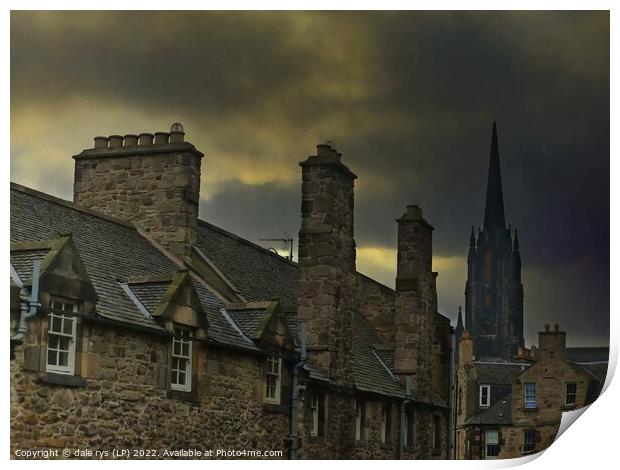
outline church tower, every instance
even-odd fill
[[[524,344],[523,331],[523,287],[521,281],[521,262],[517,230],[512,238],[511,228],[506,229],[499,157],[497,129],[493,122],[492,137],[483,228],[478,230],[477,239],[472,225],[467,262],[468,266],[468,275],[465,291],[465,329],[469,331],[474,340],[476,358],[510,360]]]

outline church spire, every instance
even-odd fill
[[[487,186],[484,222],[484,230],[494,232],[505,230],[505,220],[501,176],[499,158],[497,131],[495,122],[493,121],[492,138]]]
[[[457,321],[457,326],[456,328],[461,330],[461,332],[464,328],[462,314],[462,309],[460,305],[459,307]]]

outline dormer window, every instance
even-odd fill
[[[75,371],[76,327],[76,319],[73,314],[77,312],[77,304],[73,302],[62,300],[52,300],[51,305],[51,310],[48,317],[49,326],[48,330],[47,347],[46,371],[63,374],[73,375]]]
[[[270,356],[267,358],[266,377],[266,387],[265,400],[270,403],[276,404],[280,404],[281,388],[281,358],[274,356]]]
[[[480,385],[479,394],[479,403],[480,407],[489,407],[490,405],[490,385]]]
[[[191,391],[191,361],[192,343],[190,339],[190,329],[179,327],[175,327],[172,342],[171,386],[171,389],[182,391]]]

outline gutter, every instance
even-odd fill
[[[299,404],[300,392],[305,390],[305,385],[299,385],[299,377],[300,371],[305,364],[306,356],[306,323],[300,323],[300,359],[295,365],[293,370],[291,403],[290,426],[290,460],[299,460]]]
[[[451,327],[450,338],[450,346],[449,369],[448,392],[449,407],[448,422],[448,431],[447,454],[449,461],[456,458],[455,454],[456,430],[455,395],[456,391],[455,384],[455,354],[456,336],[453,329]]]
[[[400,422],[399,445],[399,458],[401,461],[404,457],[405,438],[404,440],[406,430],[405,428],[406,410],[406,406],[413,401],[411,398],[411,376],[406,376],[406,390],[405,394],[406,398],[401,402],[400,409]]]
[[[32,286],[30,292],[22,285],[20,289],[20,318],[16,334],[11,337],[11,341],[18,342],[22,342],[23,341],[28,330],[27,320],[36,315],[40,306],[38,300],[40,273],[40,260],[35,260],[33,263],[32,280]]]

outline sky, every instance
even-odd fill
[[[609,14],[605,12],[144,12],[11,12],[11,180],[66,199],[72,199],[73,155],[93,146],[93,136],[168,130],[173,122],[182,122],[188,140],[203,152],[200,217],[253,241],[268,237],[296,238],[300,225],[301,161],[315,153],[315,145],[331,139],[356,175],[355,214],[358,270],[393,288],[396,268],[396,222],[408,204],[418,203],[434,228],[434,270],[438,271],[439,310],[453,320],[463,302],[470,226],[482,225],[492,121],[497,121],[507,223],[518,229],[523,265],[525,340],[534,345],[545,323],[560,323],[570,346],[609,344]]]

